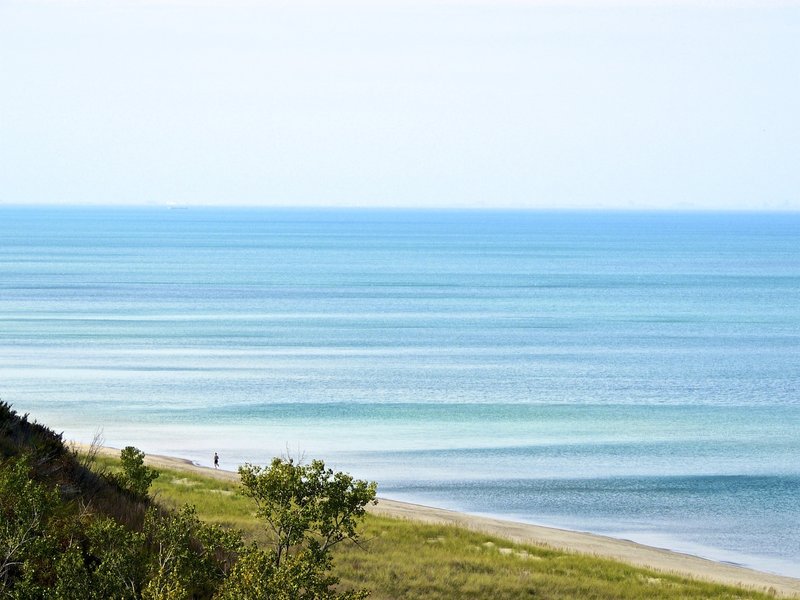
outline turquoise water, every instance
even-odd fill
[[[262,462],[281,452],[323,458],[334,466],[379,481],[382,495],[472,512],[614,535],[794,576],[800,575],[800,214],[720,214],[426,211],[5,208],[0,208],[0,397],[72,438],[89,441],[99,429],[110,446],[134,444],[149,452],[184,456],[208,465],[215,450],[227,469],[243,461]]]

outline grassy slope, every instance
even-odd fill
[[[375,599],[473,599],[564,598],[609,599],[770,598],[766,595],[657,573],[607,560],[516,544],[459,528],[424,524],[369,515],[362,528],[362,548],[347,543],[339,546],[336,557],[336,572],[345,587],[367,587]],[[237,485],[184,472],[164,470],[152,487],[157,500],[166,505],[177,506],[187,503],[196,506],[200,517],[207,521],[241,528],[251,539],[263,539],[264,533],[254,516],[252,502],[240,494]],[[98,459],[102,465],[113,468],[114,460]]]

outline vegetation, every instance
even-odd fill
[[[120,486],[142,499],[146,498],[150,487],[152,483],[159,475],[158,471],[147,467],[144,463],[145,454],[133,446],[126,446],[120,453],[121,472],[116,479]]]
[[[336,591],[337,578],[330,573],[332,547],[345,539],[357,539],[356,527],[367,503],[375,498],[375,486],[326,469],[319,460],[306,467],[277,458],[268,469],[249,466],[242,470],[243,490],[255,501],[269,528],[269,546],[245,545],[240,531],[200,521],[194,507],[186,504],[174,511],[160,506],[149,497],[149,487],[160,474],[144,465],[144,454],[131,446],[122,450],[117,470],[91,469],[63,445],[61,437],[15,413],[6,403],[0,405],[0,597],[15,599],[103,599],[181,600],[190,598],[308,600],[354,600],[366,597],[366,590]]]
[[[227,599],[277,597],[314,600],[320,598],[343,600],[359,600],[369,595],[366,590],[349,591],[338,593],[331,590],[340,581],[330,574],[332,548],[344,540],[358,541],[356,527],[365,514],[364,506],[375,500],[376,484],[355,480],[346,473],[335,473],[317,459],[306,465],[295,464],[292,459],[275,458],[269,467],[264,468],[247,464],[239,469],[244,495],[256,502],[256,514],[267,526],[268,542],[264,551],[255,546],[239,561],[224,588],[222,597]],[[253,573],[259,574],[260,580],[253,585]]]
[[[245,466],[240,473],[242,484],[165,468],[158,478],[143,470],[142,453],[127,451],[124,459],[98,457],[91,464],[66,450],[57,435],[14,414],[7,405],[0,406],[0,598],[138,598],[149,599],[202,598],[361,599],[370,588],[370,599],[422,599],[613,598],[634,599],[733,598],[765,599],[768,595],[657,573],[597,558],[519,544],[450,526],[430,525],[364,514],[364,507],[374,499],[375,486],[329,470],[320,461],[301,466],[278,458],[267,468]],[[149,496],[132,483],[149,479]],[[338,543],[350,538],[358,543]]]
[[[0,555],[0,597],[19,599],[123,599],[164,600],[212,597],[230,571],[242,545],[240,534],[201,522],[191,507],[175,511],[164,510],[147,497],[147,486],[157,475],[143,464],[143,455],[131,447],[122,452],[119,474],[96,473],[64,447],[60,436],[18,415],[6,404],[0,403]]]
[[[608,560],[521,544],[452,526],[427,524],[367,514],[360,528],[360,543],[338,545],[333,552],[333,574],[340,578],[340,586],[347,589],[366,588],[371,590],[370,600],[462,600],[507,600],[527,598],[560,599],[765,599],[773,596],[651,571]],[[248,541],[265,539],[262,522],[257,516],[251,501],[236,483],[176,470],[164,470],[154,485],[156,498],[164,505],[177,506],[187,503],[196,505],[200,519],[238,528]]]

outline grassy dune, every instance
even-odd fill
[[[365,587],[373,591],[372,599],[508,599],[531,598],[560,599],[612,599],[769,598],[773,595],[702,582],[632,567],[613,561],[514,543],[457,527],[423,524],[407,520],[368,515],[362,529],[364,542],[360,547],[343,543],[336,550],[335,569],[344,587]],[[254,516],[251,501],[238,492],[238,484],[183,471],[161,469],[162,474],[151,488],[160,504],[177,507],[187,503],[196,506],[200,517],[206,521],[239,528],[251,539],[260,540],[265,534]],[[115,459],[98,457],[100,467],[115,468]]]

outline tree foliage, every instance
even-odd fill
[[[172,513],[151,505],[139,530],[132,530],[89,506],[65,497],[58,486],[35,482],[29,456],[23,455],[0,461],[0,597],[19,600],[105,600],[109,598],[139,600],[183,600],[214,597],[243,548],[240,533],[202,523],[191,506]],[[128,453],[135,458],[140,454]]]
[[[213,526],[202,523],[197,516],[194,507],[185,506],[178,511],[167,515],[160,514],[156,509],[150,509],[145,519],[144,534],[149,548],[147,584],[142,593],[143,600],[174,600],[198,597],[210,597],[225,579],[236,557],[243,547],[239,532],[224,530],[218,526]]]
[[[290,459],[275,458],[268,468],[245,464],[239,471],[244,493],[256,502],[258,516],[263,519],[273,542],[268,550],[251,549],[232,574],[225,597],[236,597],[231,591],[235,586],[241,597],[265,597],[311,599],[352,599],[366,597],[365,590],[339,593],[333,588],[339,581],[330,574],[332,547],[346,539],[358,543],[357,527],[369,503],[375,502],[376,483],[356,479],[345,473],[326,468],[322,460],[314,460],[309,465],[296,464]],[[248,595],[247,585],[263,594],[268,596]]]
[[[132,446],[128,446],[121,450],[120,456],[122,471],[119,481],[120,485],[135,495],[141,497],[146,497],[152,482],[160,475],[157,470],[147,467],[144,463],[145,454],[140,450]]]
[[[57,492],[31,479],[31,466],[27,455],[17,459],[4,461],[0,466],[0,590],[8,587],[14,579],[31,579],[35,565],[45,561],[52,550],[54,539],[49,533],[49,528],[59,501]]]
[[[144,465],[144,453],[130,446],[121,451],[121,473],[93,472],[64,446],[61,437],[44,427],[17,415],[8,405],[0,402],[0,599],[21,600],[188,600],[192,599],[359,600],[368,594],[362,590],[338,592],[338,579],[331,575],[331,548],[344,540],[358,541],[357,527],[367,504],[375,500],[376,486],[326,468],[322,460],[303,465],[275,458],[268,468],[247,465],[240,470],[244,493],[255,501],[257,510],[272,538],[268,547],[244,546],[240,532],[204,524],[191,506],[172,512],[159,507],[147,494],[158,472]]]

